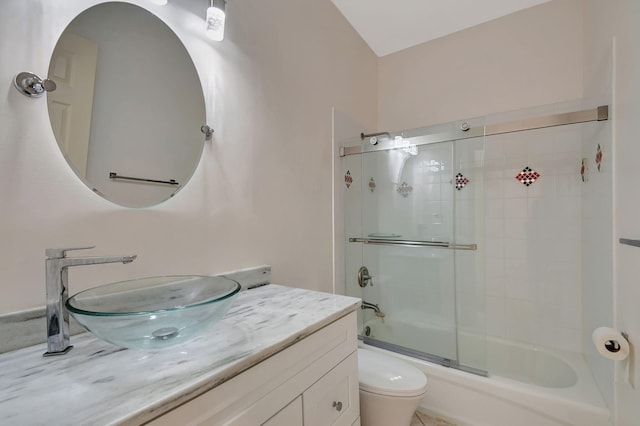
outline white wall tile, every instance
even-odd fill
[[[528,217],[528,203],[527,198],[510,198],[504,200],[504,215],[505,219],[520,219]],[[522,186],[525,191],[527,189],[523,186]],[[521,185],[520,183],[517,184]]]

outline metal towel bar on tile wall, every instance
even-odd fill
[[[428,247],[461,250],[477,250],[477,244],[458,244],[446,242],[422,241],[387,239],[354,238],[349,238],[349,242],[360,242],[366,244],[374,244],[398,246],[413,247]]]
[[[119,175],[114,172],[109,172],[109,179],[116,179],[134,181],[149,183],[154,183],[170,185],[176,186],[180,183],[173,179],[167,180],[159,180],[143,178],[131,177]]]
[[[630,239],[620,238],[619,241],[622,244],[624,244],[636,247],[640,247],[640,240],[636,240]]]

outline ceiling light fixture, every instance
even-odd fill
[[[226,0],[211,0],[210,6],[207,10],[206,21],[206,31],[207,37],[215,41],[222,41],[224,37],[225,19],[225,12]]]

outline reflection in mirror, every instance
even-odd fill
[[[205,107],[201,84],[191,58],[177,36],[158,18],[142,8],[130,4],[113,2],[100,4],[83,12],[70,23],[61,36],[52,55],[48,77],[57,83],[57,90],[47,94],[50,121],[59,146],[72,169],[89,188],[112,202],[129,207],[144,207],[157,204],[171,197],[185,185],[197,167],[203,150],[204,138],[200,128],[205,122]],[[114,178],[119,176],[136,178],[130,179]]]

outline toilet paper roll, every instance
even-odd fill
[[[592,334],[592,340],[598,351],[603,357],[614,360],[623,360],[627,358],[630,350],[628,342],[622,334],[613,328],[605,327],[601,327],[594,330]]]

